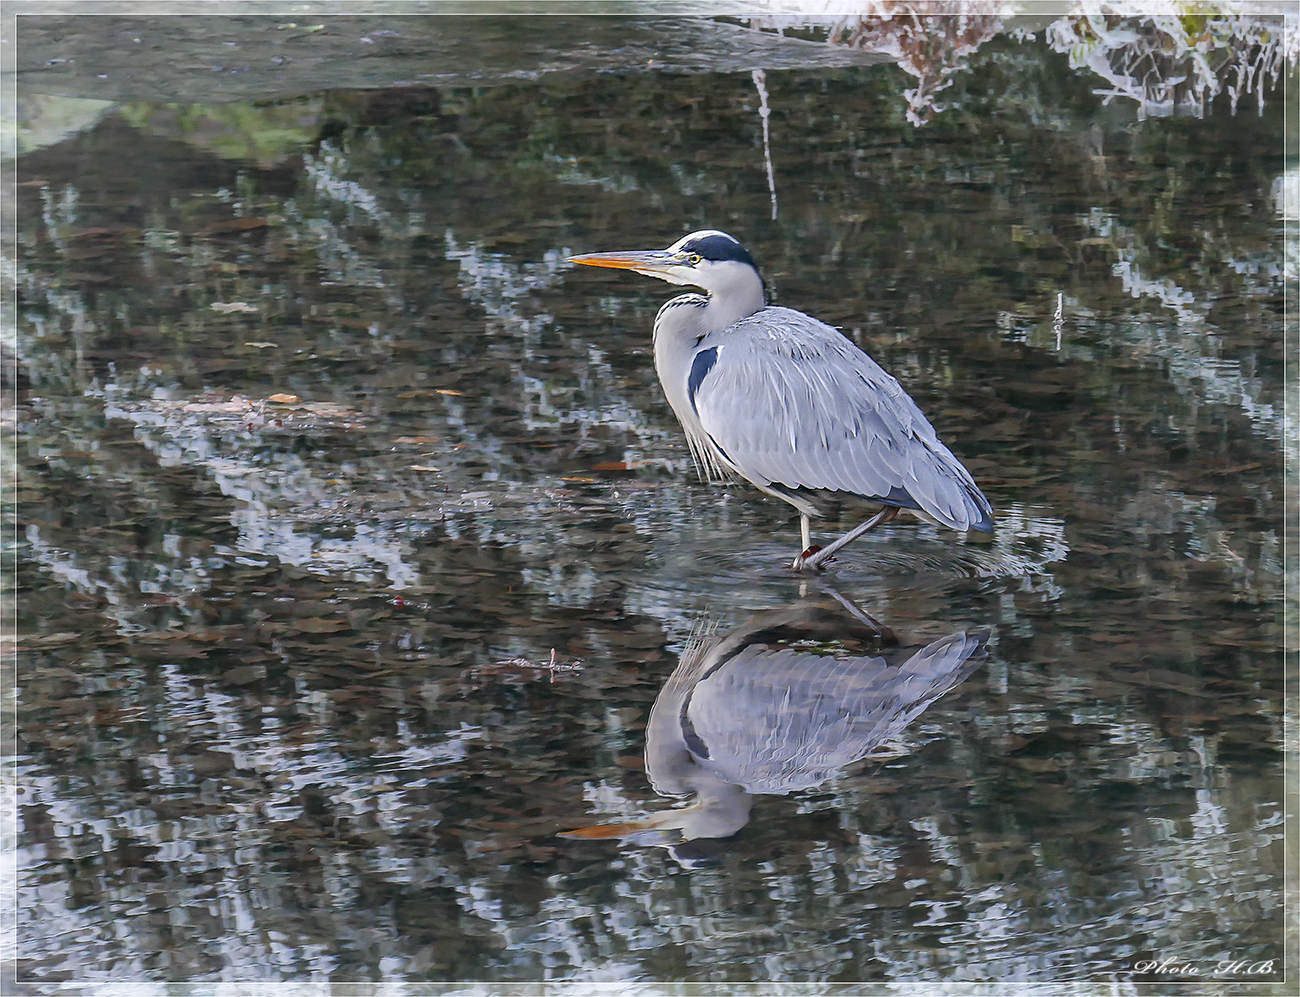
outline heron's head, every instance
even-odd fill
[[[602,253],[583,255],[570,258],[574,263],[630,270],[675,284],[699,287],[712,294],[725,296],[765,291],[765,285],[752,257],[736,238],[717,230],[702,230],[688,234],[664,250]]]

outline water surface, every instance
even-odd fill
[[[1171,958],[1211,974],[1228,958],[1262,969],[1223,971],[1234,982],[1281,980],[1284,332],[1281,110],[1140,121],[1041,44],[986,44],[925,129],[904,119],[906,77],[893,65],[768,71],[776,218],[772,219],[757,90],[749,72],[568,72],[504,83],[319,90],[276,101],[149,103],[130,93],[18,162],[18,703],[20,978],[39,988],[63,981],[687,981],[691,982],[1142,981],[1135,964]],[[984,544],[901,519],[844,550],[829,580],[835,592],[919,647],[963,631],[987,633],[987,658],[876,753],[816,787],[754,798],[748,822],[732,839],[696,841],[690,858],[661,841],[557,839],[560,830],[642,817],[674,805],[651,789],[642,758],[651,706],[693,639],[827,593],[790,575],[798,519],[749,487],[701,484],[653,373],[648,332],[667,285],[565,264],[577,252],[660,247],[703,226],[733,231],[758,259],[777,301],[834,323],[900,379],[994,502],[998,535]],[[824,653],[858,653],[850,627]]]

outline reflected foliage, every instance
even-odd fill
[[[848,15],[786,15],[750,18],[747,23],[762,31],[813,33],[827,45],[886,54],[917,83],[905,92],[908,121],[919,127],[945,109],[937,95],[952,85],[954,75],[968,68],[968,56],[1005,31],[1022,40],[1040,29],[1053,51],[1067,55],[1071,69],[1087,69],[1109,85],[1109,89],[1095,91],[1107,102],[1116,97],[1134,101],[1139,119],[1180,113],[1203,116],[1215,97],[1224,92],[1233,115],[1242,99],[1250,95],[1262,113],[1266,92],[1275,89],[1284,71],[1294,75],[1300,60],[1300,31],[1287,25],[1281,10],[1272,14],[1189,6],[1186,12],[1153,13],[1149,5],[1082,0],[1045,27],[1031,30],[1023,24],[1037,19],[1009,16],[1014,8],[984,0],[957,2],[950,0],[868,0],[861,12]]]
[[[1047,30],[1047,39],[1056,51],[1068,54],[1072,68],[1088,67],[1110,85],[1111,90],[1099,91],[1107,101],[1117,96],[1135,101],[1140,119],[1150,115],[1163,116],[1178,112],[1202,116],[1213,99],[1222,92],[1228,97],[1230,113],[1236,114],[1240,102],[1250,95],[1262,113],[1266,92],[1275,88],[1285,68],[1294,73],[1300,57],[1300,35],[1279,16],[1263,17],[1213,11],[1149,16],[1144,12],[1127,15],[1106,11],[1101,4],[1084,4],[1084,11],[1055,20]]]

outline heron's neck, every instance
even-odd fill
[[[701,310],[701,325],[707,333],[720,331],[762,309],[766,304],[763,284],[757,273],[747,268],[747,272],[740,273],[726,287],[707,291],[707,299]]]

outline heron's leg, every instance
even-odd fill
[[[848,532],[828,546],[820,549],[810,556],[806,557],[801,553],[792,564],[793,569],[799,571],[818,571],[823,564],[840,549],[874,527],[890,521],[900,512],[897,507],[885,506],[879,513]]]
[[[819,590],[829,595],[847,610],[850,614],[863,623],[871,630],[886,644],[893,646],[898,646],[899,642],[896,634],[886,625],[876,620],[854,603],[835,589],[826,579],[818,577],[811,582]],[[801,586],[807,586],[808,582],[804,581]],[[800,595],[806,595],[805,591]]]
[[[810,517],[801,513],[800,516],[801,521],[802,543],[801,552],[806,551],[811,547]]]

